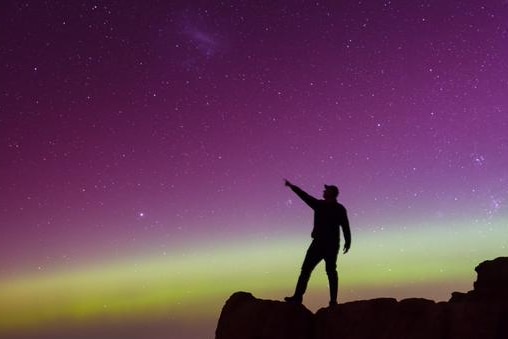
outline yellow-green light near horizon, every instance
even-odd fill
[[[212,250],[212,246],[198,247],[184,256],[178,253],[171,253],[166,256],[156,255],[76,269],[72,271],[62,271],[40,276],[35,275],[0,281],[0,331],[27,327],[34,328],[48,326],[63,320],[69,323],[87,322],[106,317],[112,318],[145,314],[167,314],[176,319],[184,319],[194,317],[217,317],[226,298],[235,291],[247,290],[259,297],[273,297],[281,293],[291,293],[309,240],[303,237],[263,240],[262,244],[249,240],[242,242],[237,240],[230,246],[221,245]],[[487,230],[478,229],[478,225],[449,225],[438,226],[422,225],[406,230],[356,233],[350,254],[339,256],[339,271],[342,302],[353,299],[364,290],[380,288],[388,289],[403,285],[453,281],[460,287],[472,285],[475,278],[474,266],[484,260],[502,255],[506,247],[506,233],[501,225],[493,225]],[[311,279],[310,287],[326,292],[327,284],[323,268],[318,266]],[[453,291],[441,291],[441,295],[447,295]],[[354,289],[356,294],[347,294]],[[420,296],[433,297],[439,294]],[[204,304],[208,307],[195,307]]]

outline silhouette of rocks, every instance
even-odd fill
[[[299,339],[306,339],[312,337],[313,322],[313,313],[302,305],[296,305],[278,301],[256,299],[250,293],[244,292],[235,292],[227,301],[221,312],[216,332],[216,338],[259,339],[280,339],[284,338]]]
[[[508,299],[508,257],[500,257],[493,260],[487,260],[478,265],[475,269],[477,273],[477,280],[474,284],[474,289],[466,293],[454,292],[452,294],[451,302],[472,301],[487,301],[496,302]]]
[[[484,262],[475,268],[478,275],[473,290],[466,293],[454,292],[449,302],[439,302],[418,298],[411,298],[398,301],[393,298],[381,298],[344,303],[332,308],[323,308],[313,314],[303,306],[289,304],[282,302],[256,299],[250,293],[238,292],[232,295],[222,310],[216,333],[216,339],[235,339],[239,338],[266,339],[276,338],[281,339],[360,339],[367,338],[388,339],[397,338],[426,339],[436,338],[443,339],[508,339],[508,256]]]
[[[403,300],[399,302],[391,298],[381,298],[377,299],[352,302],[341,305],[336,308],[322,308],[315,315],[315,338],[396,338],[433,338],[436,333],[442,332],[443,316],[442,307],[431,300],[413,298]]]

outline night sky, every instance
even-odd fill
[[[350,253],[339,256],[340,302],[386,296],[448,300],[451,291],[472,289],[475,264],[508,253],[508,2],[499,0],[395,1],[19,1],[3,0],[0,7],[0,333],[76,338],[85,333],[98,338],[212,338],[222,304],[233,291],[246,290],[261,298],[281,299],[292,293],[312,230],[312,211],[284,185],[284,177],[319,198],[324,184],[335,184],[342,190],[338,200],[348,208],[353,238]],[[314,272],[304,302],[312,311],[327,305],[327,282],[322,263]]]

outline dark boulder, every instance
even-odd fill
[[[311,338],[313,326],[313,313],[302,305],[291,304],[279,301],[265,300],[257,299],[247,292],[235,292],[227,301],[221,313],[216,331],[216,338],[259,339],[280,339],[284,338],[299,339],[306,339]]]

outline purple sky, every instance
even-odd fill
[[[508,215],[508,5],[506,1],[447,1],[288,1],[279,3],[250,1],[1,1],[0,12],[0,277],[71,266],[156,249],[193,246],[196,241],[228,239],[251,235],[270,237],[286,233],[309,234],[309,211],[282,185],[285,177],[318,196],[324,183],[338,185],[352,220],[353,241],[364,233],[388,227],[391,222],[417,228],[411,221],[471,220],[485,226]]]

